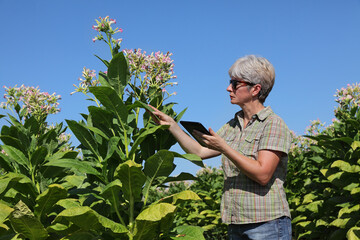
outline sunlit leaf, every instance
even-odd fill
[[[137,217],[135,221],[134,240],[149,239],[156,239],[159,231],[165,231],[169,228],[173,218],[176,208],[174,205],[166,203],[160,203],[158,204],[151,205],[140,213]]]
[[[338,160],[332,163],[331,167],[337,167],[343,171],[345,172],[356,173],[360,172],[360,166],[358,165],[352,165],[349,163],[342,160]]]
[[[360,238],[360,227],[353,227],[348,230],[350,231],[348,231],[346,236],[348,240],[359,240]]]
[[[46,239],[48,236],[48,234],[44,227],[41,223],[34,215],[28,207],[24,203],[20,201],[14,206],[14,210],[10,215],[10,220],[13,227],[16,232],[20,233],[27,238],[31,240],[37,240]]]
[[[171,237],[171,239],[192,240],[205,240],[204,236],[203,235],[204,229],[200,228],[202,227],[185,225],[184,226],[180,226],[175,228],[175,229],[178,234],[176,237]]]
[[[121,98],[122,96],[125,88],[128,83],[130,78],[130,74],[128,65],[127,60],[124,55],[122,51],[113,57],[108,67],[108,73],[107,75],[109,79],[109,84],[115,89],[116,93],[120,95]]]
[[[118,234],[128,232],[126,227],[107,218],[99,214],[91,208],[86,206],[81,206],[83,207],[79,207],[69,208],[64,210],[58,214],[54,221],[55,222],[61,222],[63,218],[85,230],[97,230],[102,227],[109,230],[114,233],[118,233]]]
[[[47,190],[40,194],[36,199],[36,204],[34,209],[34,213],[38,216],[42,216],[44,214],[48,213],[48,211],[52,208],[55,203],[61,199],[62,199],[66,198],[67,194],[67,190],[60,185],[58,184],[51,184],[53,185],[49,185]]]
[[[124,194],[125,199],[130,200],[132,197],[135,201],[139,201],[141,200],[141,196],[142,188],[145,182],[146,178],[142,171],[142,165],[134,162],[130,160],[129,160],[124,163],[120,164],[116,171],[115,177],[119,179],[120,179],[122,186],[122,190]]]

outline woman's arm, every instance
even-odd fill
[[[204,143],[210,148],[223,154],[228,158],[247,176],[261,185],[265,186],[271,179],[276,169],[281,157],[284,153],[279,151],[267,150],[260,150],[258,153],[258,159],[254,160],[243,155],[237,151],[233,149],[221,138],[210,128],[211,136],[203,134],[198,133],[199,136],[203,138]]]
[[[219,151],[213,150],[202,146],[196,141],[184,132],[181,128],[175,121],[174,119],[150,105],[149,105],[154,111],[150,113],[154,115],[158,118],[153,117],[153,119],[157,124],[164,125],[169,125],[169,130],[178,142],[183,150],[187,153],[190,153],[198,155],[201,159],[206,159],[217,156],[221,154]]]

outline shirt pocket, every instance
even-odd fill
[[[231,134],[229,135],[224,138],[225,142],[229,145],[232,145],[235,139],[236,135],[237,134]]]
[[[244,138],[244,141],[240,145],[241,151],[244,155],[253,159],[257,159],[258,153],[259,144],[261,133],[256,135],[251,135]]]

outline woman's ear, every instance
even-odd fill
[[[261,89],[261,85],[259,84],[257,84],[253,86],[252,91],[252,96],[260,95],[259,94]]]

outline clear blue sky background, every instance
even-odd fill
[[[62,98],[60,102],[61,112],[48,119],[53,122],[60,122],[66,119],[80,120],[80,113],[86,113],[89,103],[82,94],[69,95],[74,89],[73,84],[77,84],[83,67],[95,69],[97,73],[105,68],[93,54],[109,59],[109,51],[103,43],[93,43],[91,39],[97,34],[91,27],[95,18],[109,16],[117,20],[116,26],[123,28],[124,32],[118,36],[123,38],[122,48],[141,48],[149,53],[157,51],[172,52],[179,85],[170,90],[178,92],[171,100],[179,104],[175,107],[179,111],[188,107],[183,119],[200,121],[205,125],[217,130],[240,109],[230,104],[226,89],[229,78],[227,72],[229,68],[236,59],[247,54],[255,54],[264,56],[272,62],[276,70],[276,79],[274,88],[266,102],[297,134],[303,134],[311,120],[319,119],[329,124],[333,116],[333,111],[336,104],[333,96],[337,89],[359,81],[360,58],[360,1],[310,0],[299,1],[289,0],[225,0],[221,1],[207,0],[187,0],[179,1],[157,0],[152,1],[144,0],[121,1],[69,0],[54,1],[44,0],[0,0],[0,20],[2,28],[0,39],[0,85],[12,86],[24,84],[30,86],[38,86],[43,91],[60,94]],[[178,167],[174,174],[184,171],[195,173],[199,168],[187,162],[177,161]],[[219,166],[221,161],[217,158],[207,162],[208,165]],[[173,147],[177,151],[181,151],[179,147]]]

